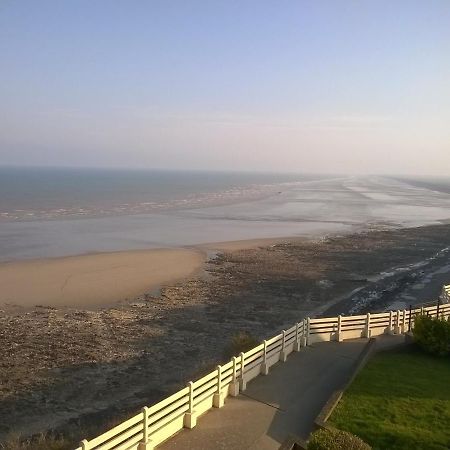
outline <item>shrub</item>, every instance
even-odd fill
[[[370,450],[372,446],[370,446],[358,437],[346,431],[326,429],[321,429],[314,432],[311,436],[307,446],[307,450]]]
[[[241,352],[245,352],[259,345],[261,343],[255,337],[246,332],[242,332],[242,331],[231,337],[231,341],[224,351],[224,356],[227,360],[234,356],[238,356]]]
[[[429,353],[441,356],[449,355],[450,351],[450,323],[443,318],[433,318],[426,315],[417,315],[415,319],[413,333],[415,342],[424,350]]]
[[[24,440],[17,437],[13,437],[0,444],[0,450],[71,450],[76,445],[62,437],[58,437],[48,434],[42,434],[38,436]]]

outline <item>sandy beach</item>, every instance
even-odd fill
[[[282,243],[296,241],[300,238],[279,237],[275,238],[243,240],[213,243],[184,248],[139,250],[101,253],[55,258],[46,258],[12,262],[0,263],[0,307],[13,307],[30,308],[38,306],[64,308],[74,308],[95,309],[101,307],[113,306],[118,302],[133,299],[145,293],[157,293],[161,287],[181,281],[192,276],[203,272],[204,264],[208,257],[214,257],[218,252],[250,249]]]
[[[82,307],[89,308],[110,305],[118,301],[129,299],[158,288],[162,285],[182,280],[200,270],[205,259],[205,254],[197,249],[162,249],[158,250],[116,252],[5,263],[0,264],[0,306],[13,305],[24,307],[31,307],[39,305],[54,307]]]

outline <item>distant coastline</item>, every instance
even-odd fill
[[[404,181],[414,186],[420,187],[431,190],[450,194],[450,179],[449,177],[417,178],[402,177],[397,179],[401,181]]]

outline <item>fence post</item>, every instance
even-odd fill
[[[439,319],[440,305],[440,298],[438,298],[437,303],[437,312],[436,316],[438,320]]]
[[[89,450],[89,444],[87,440],[85,439],[83,439],[80,443],[80,445],[82,449],[83,450]]]
[[[444,319],[447,319],[448,321],[448,305],[443,305],[443,312],[442,312]]]
[[[300,324],[298,321],[296,324],[296,336],[294,346],[294,350],[295,352],[299,352],[301,347],[300,337],[299,332]]]
[[[280,354],[280,359],[282,362],[286,362],[287,358],[286,345],[286,332],[284,329],[282,332],[282,348]]]
[[[397,310],[396,315],[396,322],[395,329],[394,333],[396,334],[400,334],[401,333],[400,320],[400,310]]]
[[[148,407],[144,407],[142,408],[143,418],[143,438],[141,442],[139,443],[138,448],[137,450],[153,450],[154,447],[149,440],[148,429],[149,424],[148,421],[148,412],[149,408]]]
[[[237,358],[233,356],[233,371],[232,380],[229,386],[229,394],[234,397],[235,397],[240,394],[239,393],[239,384],[237,380]]]
[[[338,317],[337,332],[336,339],[338,342],[342,342],[343,341],[342,324],[342,315],[339,315]]]
[[[403,310],[402,319],[402,325],[401,330],[402,334],[405,334],[406,332],[406,309]]]
[[[305,317],[303,320],[303,326],[302,335],[300,343],[301,343],[301,347],[306,347],[307,345],[307,339],[306,335],[307,331],[307,320]]]
[[[372,337],[371,336],[370,319],[370,313],[367,313],[366,320],[365,328],[364,332],[363,337],[368,338]]]
[[[194,408],[194,384],[191,380],[188,384],[189,390],[189,408],[187,413],[185,413],[184,420],[184,427],[191,429],[195,427],[197,422],[197,417],[196,413],[193,408]]]
[[[394,333],[393,322],[393,312],[391,309],[389,312],[389,323],[387,331],[388,334],[392,334]]]
[[[268,375],[269,371],[269,367],[267,363],[267,342],[265,339],[263,342],[263,361],[261,365],[261,371],[260,369],[261,374],[266,375]]]
[[[306,331],[305,335],[306,339],[306,346],[310,345],[310,325],[311,319],[308,317],[306,320]]]
[[[408,328],[408,332],[411,332],[412,313],[412,306],[410,303],[409,308],[409,315]]]
[[[213,406],[217,408],[220,408],[224,406],[224,396],[222,392],[222,369],[221,365],[217,365],[217,390],[213,397]]]
[[[245,365],[245,360],[244,353],[242,352],[240,353],[241,363],[241,370],[240,387],[240,391],[242,392],[246,390],[247,380],[246,382],[244,370]]]

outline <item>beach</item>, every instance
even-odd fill
[[[54,429],[78,439],[77,432],[83,429],[84,436],[97,435],[99,431],[135,412],[144,404],[151,404],[178,390],[189,381],[211,370],[226,359],[225,350],[233,335],[244,330],[259,340],[267,338],[307,316],[346,314],[385,309],[400,300],[401,307],[437,298],[444,281],[450,278],[450,224],[389,230],[378,230],[308,239],[302,238],[207,244],[200,249],[158,255],[167,263],[181,257],[186,263],[192,256],[203,270],[179,273],[181,280],[163,283],[159,291],[144,291],[135,297],[94,307],[90,303],[77,307],[66,304],[37,306],[10,304],[0,308],[0,440],[11,433],[32,434]],[[102,264],[111,275],[100,283],[113,283],[115,257],[136,259],[139,252],[109,256]],[[74,258],[77,263],[98,262],[102,254]],[[59,261],[69,261],[63,272],[68,273],[72,258],[50,261],[57,266]],[[141,262],[146,263],[147,252],[141,252]],[[87,279],[95,279],[95,266]]]
[[[206,255],[197,249],[154,249],[156,250],[116,252],[14,262],[0,264],[0,308],[9,305],[17,305],[23,307],[31,307],[39,305],[53,307],[82,307],[95,308],[134,298],[144,292],[149,292],[171,282],[178,281],[192,275],[201,269]]]
[[[331,177],[249,187],[221,192],[210,194],[197,194],[191,198],[197,201],[175,207],[167,198],[159,206],[170,205],[165,211],[145,214],[139,209],[136,214],[68,218],[64,209],[61,217],[54,217],[50,220],[3,220],[0,225],[0,305],[70,307],[97,308],[135,297],[142,293],[156,291],[163,285],[184,279],[202,269],[202,263],[219,252],[253,248],[285,241],[320,239],[326,236],[339,236],[367,230],[386,230],[446,223],[450,216],[450,197],[447,192],[411,184],[405,181],[382,177],[351,177]],[[171,174],[159,188],[163,191],[177,178]],[[210,181],[203,189],[212,189]],[[109,174],[108,184],[114,179]]]

